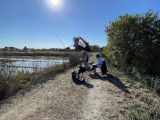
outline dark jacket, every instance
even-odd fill
[[[83,67],[79,67],[79,69],[78,74],[83,73],[87,70]]]
[[[106,62],[104,60],[101,68],[101,71],[103,75],[107,73],[105,72],[108,72]]]

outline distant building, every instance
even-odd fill
[[[28,52],[31,52],[31,49],[28,49]]]

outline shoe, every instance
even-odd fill
[[[96,76],[96,72],[93,72],[93,75]]]
[[[93,74],[93,72],[91,71],[88,72],[91,74]]]

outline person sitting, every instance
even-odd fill
[[[91,71],[92,72],[90,73],[95,75],[96,71],[94,70],[97,68],[101,68],[101,71],[103,75],[107,73],[105,72],[108,72],[107,68],[106,63],[103,59],[98,53],[96,56],[97,60],[97,64],[93,64]]]
[[[80,59],[79,61],[80,63],[79,67],[78,74],[83,73],[87,70],[82,66],[83,60]]]
[[[85,82],[85,78],[83,74],[86,70],[85,69],[82,65],[83,64],[83,60],[81,58],[79,61],[79,68],[77,72],[75,69],[73,73],[72,71],[72,78],[74,82],[75,80],[83,83]]]
[[[85,77],[84,79],[83,73],[87,70],[82,66],[83,60],[80,60],[80,64],[78,72],[78,80],[82,82],[85,82]]]

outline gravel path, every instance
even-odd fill
[[[123,83],[119,79],[112,76],[106,77],[96,76],[98,77],[93,77],[89,76],[89,71],[85,72],[86,83],[82,84],[73,81],[71,75],[74,69],[71,69],[59,75],[53,80],[49,80],[48,82],[35,86],[32,90],[28,92],[23,95],[19,94],[14,97],[10,99],[8,103],[6,103],[0,107],[0,120],[65,120],[122,120],[128,120],[127,112],[127,108],[128,104],[132,104],[133,99],[129,93],[126,87],[128,83]],[[94,59],[90,59],[91,63]]]

